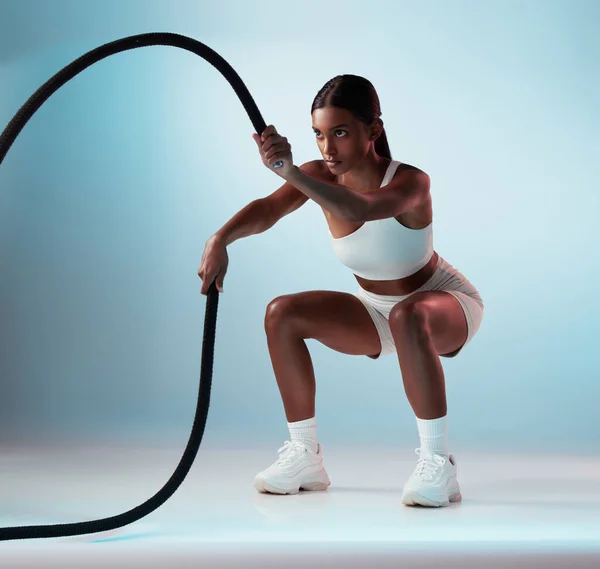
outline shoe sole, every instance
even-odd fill
[[[298,486],[286,489],[278,487],[261,478],[256,478],[253,485],[256,490],[261,493],[268,493],[284,495],[287,494],[298,494],[300,490],[311,491],[325,491],[331,484],[326,474],[325,475],[326,481],[316,481],[299,484]]]
[[[283,495],[289,494],[290,495],[298,494],[300,490],[311,491],[325,491],[330,484],[322,483],[315,483],[302,485],[296,488],[286,490],[275,487],[265,482],[260,483],[262,484],[255,484],[255,489],[262,493],[267,493]]]
[[[449,501],[441,502],[429,499],[415,491],[410,491],[403,494],[402,499],[402,504],[409,506],[441,507],[445,507],[450,505],[450,503],[461,502],[462,500],[462,496],[460,492],[453,494],[449,497]]]

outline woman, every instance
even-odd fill
[[[461,500],[454,457],[448,452],[446,392],[440,356],[455,357],[480,327],[484,308],[480,296],[468,280],[434,251],[432,236],[432,208],[429,177],[423,170],[391,159],[376,91],[370,81],[355,75],[340,75],[327,82],[316,96],[311,109],[313,128],[323,160],[315,160],[295,167],[289,142],[270,125],[260,136],[253,134],[264,164],[286,181],[277,191],[246,206],[208,240],[197,274],[203,281],[201,291],[204,295],[216,277],[216,287],[221,292],[228,262],[226,247],[237,239],[264,231],[311,199],[322,207],[328,225],[334,252],[354,274],[358,283],[357,293],[310,291],[277,297],[267,307],[265,321],[268,348],[287,418],[290,438],[279,451],[279,460],[255,477],[254,486],[258,491],[285,494],[306,490],[324,490],[330,485],[316,433],[314,371],[304,339],[312,338],[339,352],[373,358],[396,352],[406,393],[416,417],[421,446],[415,451],[419,456],[417,467],[404,487],[402,501],[405,505],[442,506]],[[278,160],[284,162],[281,168],[272,167]]]

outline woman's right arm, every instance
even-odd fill
[[[287,181],[284,185],[267,197],[254,200],[236,214],[220,229],[211,238],[221,242],[226,246],[241,238],[264,232],[276,224],[280,219],[296,210],[308,200],[306,196],[289,183]]]

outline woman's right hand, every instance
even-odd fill
[[[228,266],[229,260],[225,244],[217,236],[212,236],[206,243],[200,264],[198,270],[198,275],[202,280],[201,294],[207,294],[210,286],[216,277],[216,287],[219,292],[223,292],[223,282]]]

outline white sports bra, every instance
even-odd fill
[[[416,272],[427,264],[433,255],[433,243],[432,224],[417,230],[408,228],[397,221],[394,217],[366,222],[351,234],[340,238],[335,238],[330,234],[334,252],[343,264],[360,277],[371,280],[393,280],[406,277]],[[387,185],[391,180],[401,162],[391,160],[380,187]]]

